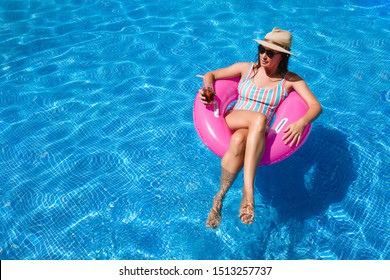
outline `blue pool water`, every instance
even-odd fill
[[[390,32],[390,5],[387,0],[365,1],[318,0],[308,5],[306,1],[215,1],[193,0],[174,1],[64,0],[30,1],[0,0],[0,259],[390,259],[390,140],[390,70],[389,66]],[[202,82],[195,75],[239,61],[253,61],[257,46],[251,39],[261,38],[276,25],[293,33],[293,52],[298,56],[290,60],[290,69],[303,77],[323,105],[324,112],[314,124],[311,134],[303,148],[284,162],[258,169],[255,192],[256,220],[252,226],[243,225],[238,218],[242,181],[241,173],[226,197],[221,226],[215,230],[205,228],[205,221],[214,195],[218,188],[220,159],[207,149],[196,134],[192,119],[193,99]]]

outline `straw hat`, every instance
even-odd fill
[[[290,52],[292,37],[291,33],[285,30],[281,30],[280,28],[276,27],[264,37],[264,40],[259,40],[255,39],[254,41],[255,41],[265,47],[281,52],[296,56],[294,54]]]

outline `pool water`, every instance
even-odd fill
[[[308,5],[306,1],[206,1],[196,0],[170,1],[68,0],[26,1],[0,0],[0,259],[360,259],[390,259],[390,156],[389,139],[390,105],[389,70],[390,28],[390,5],[388,1],[320,0]],[[242,224],[238,217],[242,180],[241,173],[225,198],[221,227],[214,230],[206,228],[205,223],[214,195],[218,189],[220,159],[207,149],[196,134],[192,118],[193,101],[202,81],[196,75],[240,61],[254,61],[257,45],[252,39],[264,37],[276,25],[293,33],[293,52],[298,56],[291,59],[289,69],[301,75],[323,105],[323,113],[314,124],[307,142],[297,153],[280,163],[262,168],[257,171],[255,194],[255,223],[249,226]]]

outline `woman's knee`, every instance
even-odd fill
[[[237,155],[243,154],[245,150],[246,143],[248,131],[247,129],[239,129],[241,130],[237,130],[232,136],[230,142],[230,150],[231,150]]]
[[[256,130],[256,131],[261,133],[265,133],[267,125],[267,119],[265,115],[261,113],[257,113],[253,118],[251,121],[249,128],[252,129]]]

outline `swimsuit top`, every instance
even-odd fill
[[[253,70],[254,63],[251,63],[251,66],[247,74],[244,78],[240,80],[238,87],[238,99],[233,109],[236,110],[249,110],[263,113],[267,118],[268,122],[270,122],[277,107],[284,99],[288,94],[285,88],[285,77],[273,88],[261,88],[254,84],[253,80],[254,79],[250,77]]]

